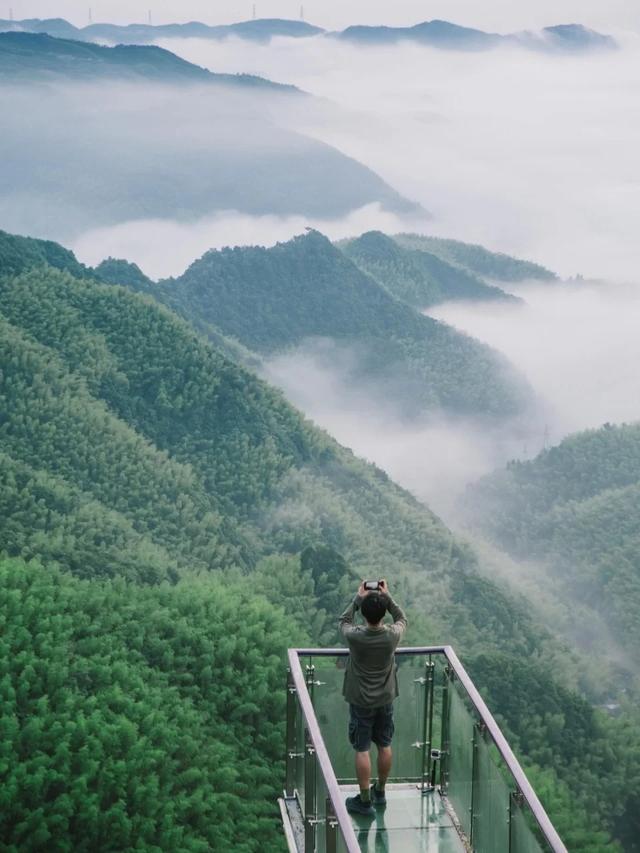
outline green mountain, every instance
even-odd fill
[[[209,251],[179,278],[160,283],[161,298],[196,325],[206,322],[258,353],[268,356],[291,350],[311,339],[331,340],[338,350],[326,354],[356,388],[364,383],[375,397],[395,402],[411,415],[439,407],[458,412],[503,416],[519,412],[527,402],[527,388],[502,358],[485,346],[439,322],[423,316],[395,298],[375,280],[363,272],[318,232],[313,231],[270,249],[255,247]]]
[[[0,803],[0,843],[12,849],[90,849],[227,849],[267,853],[283,849],[274,802],[280,786],[283,720],[283,649],[289,643],[334,641],[336,614],[360,575],[392,574],[399,596],[409,604],[412,642],[453,642],[491,701],[504,702],[506,726],[531,773],[545,778],[544,800],[573,852],[615,853],[607,831],[633,838],[638,775],[637,723],[631,713],[610,721],[574,690],[577,665],[538,624],[533,610],[482,576],[472,551],[411,496],[310,424],[255,375],[230,361],[152,297],[45,264],[38,241],[14,242],[5,234],[0,273],[0,604],[2,663],[0,719],[4,776]],[[19,245],[31,252],[16,273]]]
[[[137,264],[129,262],[123,259],[118,259],[110,257],[101,262],[95,269],[95,273],[99,279],[105,282],[113,284],[120,284],[128,287],[137,292],[152,292],[155,286],[154,282],[144,274]]]
[[[15,81],[69,79],[76,81],[101,79],[174,83],[197,83],[262,88],[292,94],[300,92],[295,87],[281,85],[253,75],[216,74],[186,61],[168,51],[156,46],[122,45],[107,47],[97,44],[53,37],[45,33],[0,32],[0,79]]]
[[[262,557],[279,552],[296,553],[318,537],[344,554],[357,572],[380,571],[392,562],[399,574],[414,578],[451,562],[459,595],[465,596],[463,579],[474,563],[439,521],[377,469],[363,463],[307,422],[274,390],[203,341],[184,322],[150,298],[38,264],[17,276],[0,274],[3,374],[2,450],[5,513],[17,512],[5,533],[5,549],[12,555],[70,561],[80,543],[87,554],[95,543],[95,525],[82,524],[85,517],[100,515],[101,535],[83,575],[126,574],[117,569],[131,547],[146,555],[134,580],[174,577],[187,567],[201,569],[253,568]],[[431,597],[424,614],[438,618],[437,596]],[[113,548],[126,552],[114,561]]]
[[[438,238],[415,234],[398,234],[393,237],[399,245],[407,248],[431,253],[449,263],[462,268],[484,279],[515,283],[530,280],[555,282],[557,278],[553,272],[537,264],[517,259],[505,254],[492,252],[481,246],[448,239]]]
[[[73,253],[56,242],[12,235],[0,230],[0,275],[16,275],[30,268],[42,266],[50,266],[56,269],[66,271],[79,278],[92,277],[93,273],[78,261]]]
[[[566,602],[580,602],[602,617],[613,635],[632,658],[640,645],[640,628],[637,615],[640,603],[640,425],[606,426],[574,435],[529,462],[513,462],[504,470],[484,478],[471,489],[465,502],[468,519],[513,556],[541,561],[557,582]]]
[[[345,241],[339,244],[340,248],[358,267],[381,283],[391,294],[420,310],[445,301],[454,300],[498,300],[516,302],[517,298],[493,286],[487,284],[477,276],[460,267],[443,260],[436,254],[419,249],[406,248],[393,239],[380,232],[370,231],[355,239]]]

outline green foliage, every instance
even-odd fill
[[[0,701],[1,754],[0,837],[4,851],[186,850],[282,851],[283,847],[273,792],[281,785],[284,706],[282,654],[293,638],[291,623],[253,593],[209,579],[185,581],[175,587],[140,587],[124,583],[83,582],[31,563],[0,562]]]
[[[394,239],[379,232],[371,231],[339,245],[342,251],[361,269],[377,280],[393,295],[417,309],[422,309],[449,300],[499,300],[516,302],[516,298],[495,287],[488,285],[477,276],[443,260],[436,254],[419,249],[406,248]]]
[[[47,265],[62,270],[66,270],[76,277],[82,278],[92,275],[91,271],[78,262],[73,253],[57,243],[50,241],[12,235],[0,230],[0,276],[18,274],[28,269]]]
[[[467,665],[477,686],[490,706],[497,710],[496,718],[513,747],[526,756],[526,763],[535,765],[528,773],[536,790],[568,848],[593,853],[622,849],[601,830],[604,825],[615,829],[618,837],[631,839],[638,820],[634,807],[634,798],[640,776],[640,747],[637,736],[638,717],[614,721],[602,715],[580,696],[564,687],[553,678],[544,662],[497,654],[467,658]],[[637,835],[622,848],[629,852],[638,850],[640,839]],[[603,797],[603,779],[607,790]]]
[[[101,262],[94,270],[99,279],[107,283],[116,284],[120,284],[139,292],[150,292],[153,288],[154,284],[152,280],[147,277],[135,263],[131,263],[125,260],[109,257]]]
[[[514,258],[505,254],[492,252],[479,245],[465,243],[455,240],[431,237],[423,235],[403,233],[395,235],[394,239],[400,245],[407,248],[432,253],[447,262],[465,269],[471,273],[488,279],[514,283],[529,280],[554,281],[558,278],[554,273],[544,267],[534,263]]]
[[[309,339],[329,339],[342,348],[336,358],[354,384],[368,383],[374,396],[394,400],[412,412],[441,407],[456,411],[495,415],[512,414],[524,405],[529,391],[502,357],[467,336],[415,311],[398,300],[354,264],[318,232],[314,231],[269,249],[247,247],[208,252],[178,279],[161,283],[164,293],[161,298],[187,318],[201,324],[203,320],[255,351],[269,356],[302,344]]]
[[[567,601],[580,600],[604,617],[612,632],[623,643],[632,642],[635,648],[640,645],[640,626],[637,615],[640,604],[640,520],[637,511],[640,499],[640,425],[609,426],[599,429],[576,434],[529,462],[512,462],[506,469],[482,479],[467,495],[466,508],[469,520],[516,557],[543,560],[562,584]]]
[[[478,573],[475,557],[432,514],[375,467],[364,463],[301,418],[278,393],[204,342],[188,325],[147,296],[43,266],[37,253],[24,259],[21,274],[0,277],[0,551],[47,566],[5,562],[0,570],[1,719],[3,730],[2,843],[16,849],[79,849],[281,850],[272,804],[281,783],[282,730],[281,651],[297,641],[334,642],[336,618],[361,576],[393,578],[393,592],[410,609],[409,643],[452,643],[461,651],[500,661],[515,695],[525,697],[540,684],[517,664],[530,659],[558,662],[557,647],[523,606]],[[556,783],[561,771],[554,767],[552,781],[581,801],[595,771],[608,742],[619,759],[622,742],[638,744],[636,722],[606,730],[591,725],[577,694],[556,689],[553,714],[539,717],[521,704],[510,719],[522,752],[546,767],[554,765],[540,745],[563,717],[577,721],[576,751],[588,731],[598,763],[585,758],[586,771]],[[606,803],[621,838],[632,833],[631,809],[638,789],[636,764],[625,758],[616,777],[629,783],[601,792],[603,816]],[[572,832],[584,830],[583,812],[575,812]]]
[[[110,285],[77,279],[55,270],[34,269],[18,277],[0,279],[0,370],[0,451],[7,472],[3,550],[12,555],[54,560],[84,577],[124,575],[145,582],[174,577],[185,569],[253,569],[260,558],[272,554],[297,554],[314,542],[340,553],[358,576],[394,574],[407,593],[415,596],[435,635],[461,645],[491,647],[494,642],[464,603],[455,622],[443,617],[453,605],[451,577],[462,571],[475,575],[475,560],[427,510],[373,466],[366,465],[302,419],[278,393],[204,343],[183,322],[150,300]],[[330,588],[345,564],[341,558],[331,570],[331,553],[313,582],[318,585],[316,607],[333,617],[342,606],[344,587]],[[495,619],[512,619],[507,609]]]

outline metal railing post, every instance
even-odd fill
[[[305,745],[304,770],[305,780],[304,803],[304,821],[305,853],[314,853],[315,849],[316,821],[316,758],[315,749],[308,728],[305,726]]]
[[[296,691],[292,676],[291,669],[287,668],[287,675],[286,721],[286,751],[285,794],[288,798],[294,795],[296,779],[296,763],[297,759],[296,738],[296,718],[297,702]]]
[[[425,687],[422,716],[422,732],[421,789],[423,793],[430,788],[431,766],[432,730],[433,720],[434,682],[434,671],[435,665],[432,660],[430,655],[425,664],[424,688]]]
[[[516,853],[516,843],[514,839],[514,830],[515,824],[514,815],[517,809],[521,809],[524,802],[524,798],[520,791],[514,791],[510,793],[509,801],[508,816],[509,832],[508,853]]]
[[[475,822],[476,818],[475,809],[477,805],[477,798],[479,781],[478,776],[478,749],[479,751],[478,739],[483,736],[483,727],[480,721],[473,726],[473,733],[471,741],[472,747],[471,799],[469,811],[470,811],[470,840],[473,847],[475,832]]]
[[[304,759],[305,793],[304,813],[305,819],[305,853],[315,853],[315,844],[317,811],[316,796],[316,758],[315,749],[308,729],[305,725],[305,755]],[[306,675],[305,679],[310,698],[313,703],[313,698],[315,678],[315,667],[310,663],[306,668]]]
[[[450,723],[449,719],[450,707],[449,692],[452,673],[448,664],[444,670],[444,675],[442,705],[442,724],[441,747],[440,772],[440,786],[441,792],[445,794],[448,786],[449,764],[449,756],[450,746],[449,735]]]
[[[331,799],[328,795],[325,804],[325,847],[326,853],[337,853],[338,831],[338,823]]]

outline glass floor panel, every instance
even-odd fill
[[[386,791],[387,805],[385,809],[376,808],[376,818],[351,816],[361,850],[366,853],[463,853],[467,850],[438,792],[421,793],[415,785],[388,785]],[[340,788],[348,797],[358,792],[357,786],[344,785]]]

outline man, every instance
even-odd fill
[[[349,739],[355,751],[355,765],[360,794],[346,799],[346,807],[350,813],[373,817],[375,813],[373,806],[386,806],[385,785],[391,769],[392,757],[391,743],[394,729],[392,704],[398,693],[395,659],[395,651],[406,629],[407,621],[403,611],[390,596],[386,580],[381,580],[376,590],[367,590],[363,580],[353,601],[340,618],[340,630],[349,648],[349,656],[344,680],[343,695],[350,706]],[[370,787],[371,771],[370,750],[372,741],[377,745],[377,782]],[[364,618],[364,625],[353,625],[354,615],[359,608]],[[387,610],[394,620],[392,625],[382,623]]]

